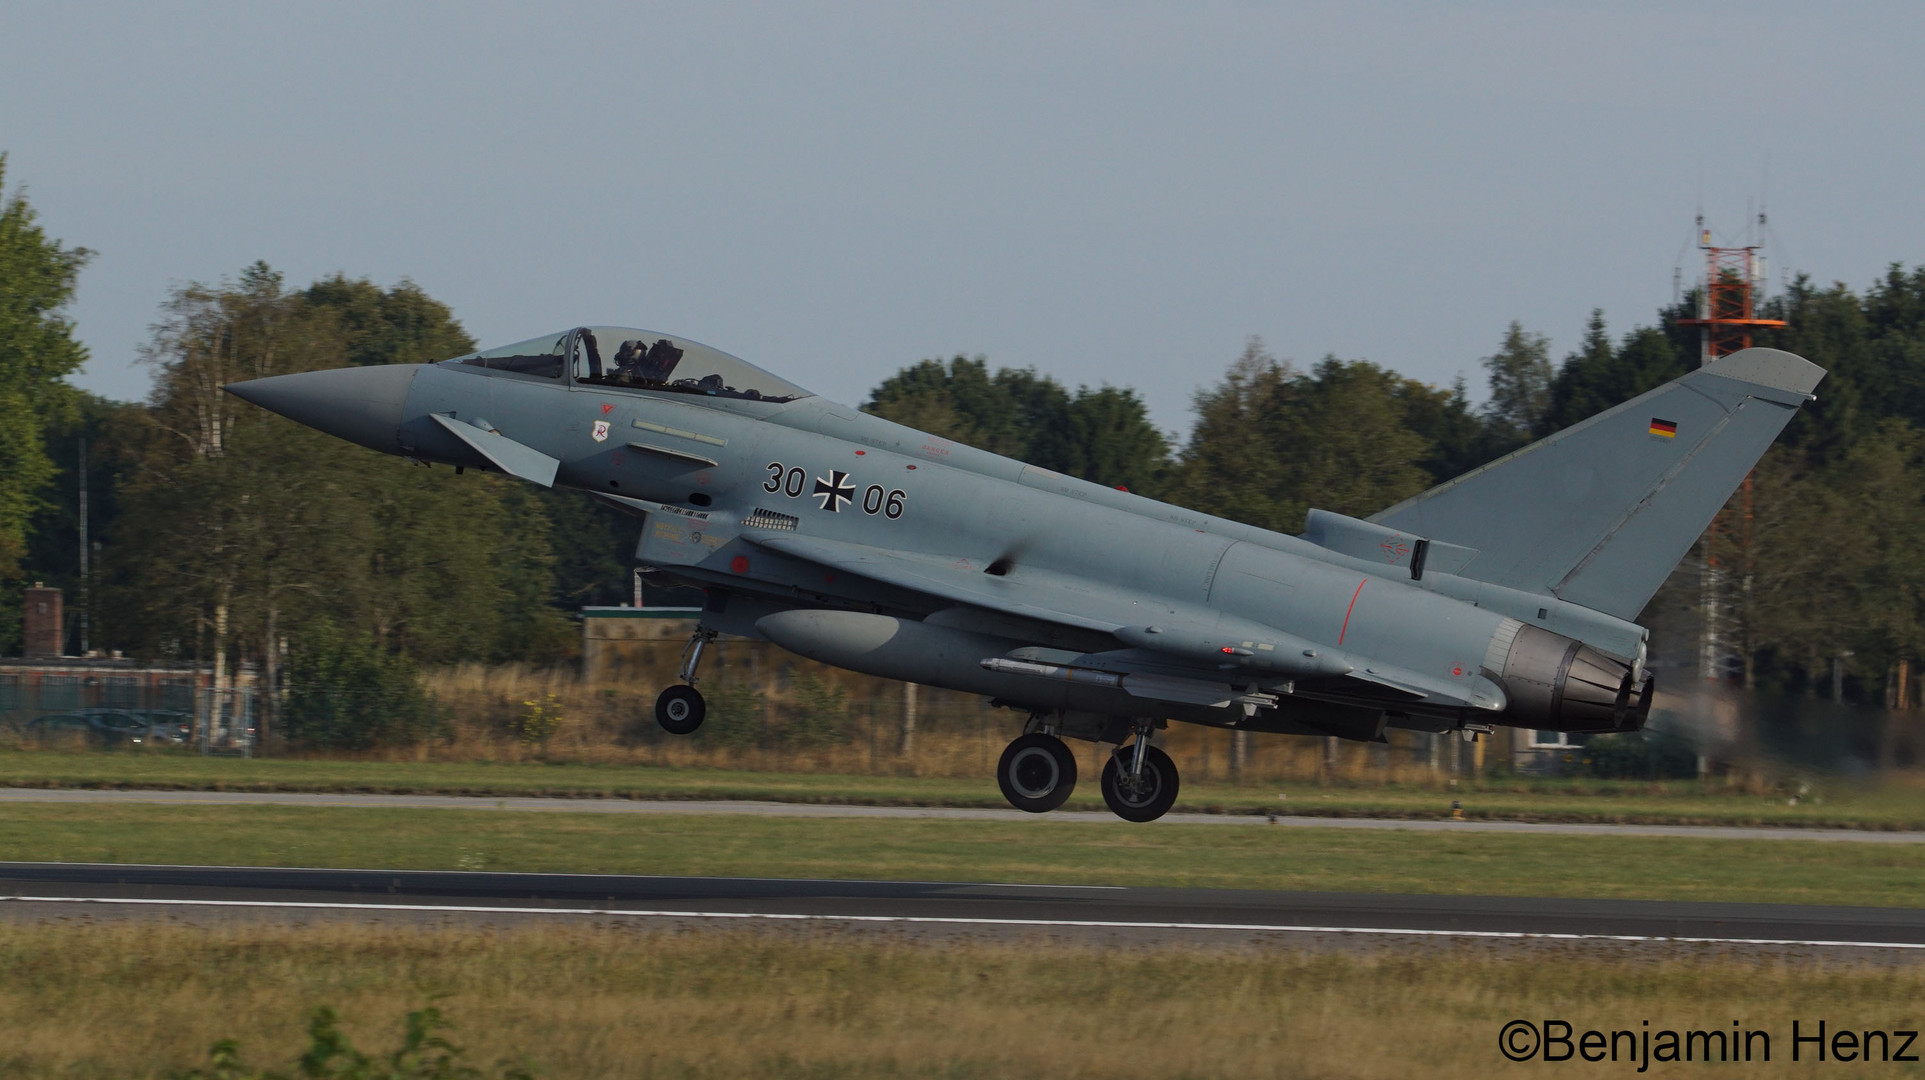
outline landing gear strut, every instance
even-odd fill
[[[706,706],[704,697],[695,687],[697,668],[706,645],[718,636],[718,631],[699,628],[685,649],[680,677],[683,681],[683,685],[672,685],[662,691],[655,705],[656,718],[661,727],[672,734],[685,735],[693,733],[705,719]]]
[[[1077,768],[1074,755],[1062,740],[1051,734],[1033,732],[1017,737],[1003,752],[997,766],[997,780],[1006,799],[1018,809],[1033,813],[1043,813],[1059,808],[1073,791],[1077,778]]]
[[[1101,789],[1106,804],[1113,813],[1128,821],[1147,822],[1159,818],[1172,807],[1178,794],[1179,778],[1173,762],[1166,753],[1149,742],[1150,728],[1139,724],[1134,742],[1116,750],[1105,764],[1101,777]]]

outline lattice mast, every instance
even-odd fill
[[[1703,215],[1698,216],[1699,249],[1706,254],[1706,272],[1698,290],[1698,309],[1696,318],[1678,319],[1678,325],[1701,328],[1701,365],[1751,346],[1753,331],[1760,328],[1783,328],[1787,322],[1756,317],[1756,296],[1764,289],[1765,259],[1760,253],[1762,243],[1733,248],[1713,246],[1710,230],[1703,227]],[[1765,215],[1759,214],[1761,225]]]
[[[1756,329],[1786,327],[1784,320],[1758,318],[1755,305],[1766,281],[1766,262],[1760,242],[1736,247],[1716,247],[1700,213],[1696,222],[1699,248],[1705,255],[1705,274],[1699,285],[1696,317],[1677,319],[1678,325],[1699,327],[1701,345],[1700,366],[1752,346]],[[1737,659],[1749,681],[1748,642],[1727,643],[1723,632],[1725,572],[1713,547],[1728,527],[1727,514],[1722,512],[1714,521],[1705,540],[1704,572],[1701,581],[1702,632],[1700,663],[1702,677],[1711,681],[1724,678],[1734,643],[1739,649]],[[1754,501],[1752,476],[1748,473],[1741,487],[1738,535],[1741,595],[1748,601],[1752,582],[1751,543]],[[1756,218],[1761,232],[1767,218],[1761,211]]]

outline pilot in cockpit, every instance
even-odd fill
[[[631,339],[622,342],[614,358],[614,373],[619,376],[632,376],[645,356],[645,351],[640,341]]]
[[[664,337],[650,345],[638,339],[625,340],[615,356],[615,373],[626,381],[661,384],[669,382],[669,377],[683,357],[684,351]]]

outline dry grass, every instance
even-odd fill
[[[754,694],[753,731],[724,732],[722,716],[691,738],[668,737],[653,721],[653,702],[659,689],[675,681],[674,664],[664,661],[644,677],[620,683],[592,683],[568,669],[465,665],[428,672],[423,681],[451,715],[452,740],[405,750],[395,756],[425,760],[513,762],[536,760],[589,764],[633,764],[770,771],[949,777],[980,775],[1010,736],[1014,714],[988,708],[976,697],[923,689],[919,734],[912,755],[901,754],[901,686],[802,661],[750,665],[739,661],[712,674],[700,684],[714,703],[735,689]],[[845,709],[834,737],[784,738],[802,687],[824,687]],[[512,736],[513,720],[537,700],[554,700],[563,719],[546,744],[527,744]]]
[[[1772,1066],[1745,1074],[1812,1071],[1786,1061],[1791,1018],[1887,1029],[1917,1028],[1925,975],[1920,968],[1564,951],[1501,954],[1466,948],[1354,955],[1281,948],[1231,950],[970,942],[942,946],[820,935],[697,933],[550,926],[494,931],[329,924],[302,928],[242,923],[211,930],[165,925],[0,926],[0,1074],[23,1077],[158,1077],[201,1062],[215,1038],[238,1037],[249,1061],[285,1069],[303,1044],[302,1018],[315,1004],[332,1004],[363,1049],[392,1046],[403,1013],[437,995],[475,1063],[524,1056],[547,1077],[1480,1077],[1496,1073],[1541,1074],[1544,1064],[1509,1066],[1497,1055],[1497,1029],[1513,1017],[1562,1017],[1584,1027],[1760,1028],[1774,1031]]]
[[[716,650],[727,662],[705,661],[702,688],[711,701],[711,722],[693,737],[668,737],[653,721],[653,701],[660,688],[676,681],[681,642],[653,642],[623,669],[621,682],[595,682],[571,669],[467,664],[427,672],[423,681],[450,712],[453,738],[386,756],[415,760],[636,764],[811,773],[963,778],[987,776],[1004,745],[1021,730],[1021,714],[989,706],[982,697],[927,687],[918,688],[918,718],[912,753],[902,754],[903,685],[816,664],[755,642],[728,642]],[[1328,761],[1322,740],[1251,734],[1240,776],[1246,782],[1354,782],[1446,785],[1445,769],[1430,765],[1431,737],[1397,730],[1388,745],[1342,744]],[[1189,783],[1228,780],[1233,733],[1177,724],[1159,736]],[[514,721],[532,701],[554,700],[564,720],[543,745],[525,744],[513,736]],[[839,704],[832,737],[797,738],[797,718],[809,709],[811,691]],[[716,707],[732,691],[744,694],[753,717],[730,738]],[[1458,754],[1460,742],[1440,739],[1439,754]]]
[[[661,688],[677,681],[682,641],[633,641],[614,679],[587,679],[574,669],[468,664],[429,671],[423,681],[449,710],[454,738],[384,756],[409,760],[516,762],[530,761],[937,778],[986,777],[1006,742],[1021,730],[1022,714],[990,705],[980,696],[919,686],[916,731],[911,753],[902,752],[903,684],[816,664],[764,643],[730,640],[712,648],[702,667],[701,687],[710,700],[710,721],[692,737],[667,736],[653,721],[653,701]],[[1232,776],[1233,731],[1174,723],[1157,738],[1175,760],[1187,785],[1212,783],[1356,785],[1446,788],[1474,777],[1494,779],[1507,772],[1511,743],[1525,734],[1506,727],[1474,746],[1452,737],[1392,729],[1382,745],[1248,733],[1242,763]],[[1807,770],[1745,755],[1721,767],[1716,786],[1749,795],[1792,794]],[[563,720],[546,745],[527,745],[514,738],[515,719],[531,701],[550,700],[558,704]]]

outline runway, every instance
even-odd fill
[[[613,798],[558,798],[336,793],[0,788],[0,803],[82,803],[217,806],[277,805],[282,806],[491,810],[573,813],[739,815],[808,818],[863,818],[1098,823],[1140,829],[1105,811],[1060,811],[1038,816],[1011,809],[895,806],[720,800],[648,800]],[[1292,815],[1184,813],[1180,808],[1152,825],[1280,826],[1342,829],[1512,833],[1584,836],[1651,836],[1727,840],[1801,840],[1885,844],[1925,844],[1925,832],[1785,827],[1699,826],[1336,817]]]
[[[1394,943],[1453,941],[1544,943],[1669,944],[1912,955],[1925,960],[1925,910],[1752,904],[997,884],[94,864],[0,863],[0,919],[64,919],[80,914],[312,920],[327,917],[430,919],[491,924],[572,919],[683,927],[809,925],[855,930],[887,929],[994,935],[1035,933],[1141,941],[1343,940]]]

